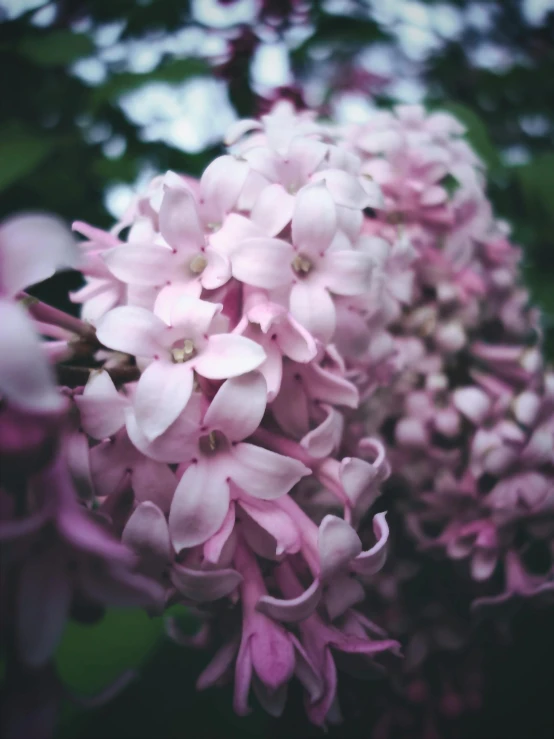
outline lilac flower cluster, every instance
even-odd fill
[[[2,314],[0,334],[0,450],[9,474],[2,473],[2,589],[8,594],[0,616],[14,634],[15,664],[46,670],[67,618],[110,604],[142,605],[155,615],[180,602],[199,615],[205,625],[191,641],[168,619],[168,633],[177,642],[215,647],[214,657],[197,681],[199,690],[233,679],[235,712],[248,713],[250,691],[273,717],[282,714],[292,678],[302,685],[308,718],[319,727],[339,720],[337,665],[383,671],[379,660],[392,655],[398,688],[434,727],[433,691],[439,684],[441,713],[450,717],[479,702],[480,679],[472,658],[450,670],[445,654],[470,644],[469,613],[554,589],[553,567],[530,571],[527,555],[540,545],[551,555],[554,538],[554,381],[541,362],[539,319],[518,279],[518,253],[493,215],[484,192],[482,167],[453,117],[413,107],[378,113],[365,125],[341,129],[282,102],[259,120],[239,121],[228,134],[228,153],[211,162],[199,181],[173,172],[155,178],[109,233],[78,221],[73,228],[85,238],[77,248],[62,226],[47,216],[26,216],[3,224],[0,239]],[[81,306],[82,319],[73,318],[21,292],[61,267],[78,265],[86,284],[70,297]],[[452,615],[439,588],[419,601],[410,585],[440,562],[468,562],[455,573],[467,598],[465,613]],[[386,737],[402,712],[387,707],[375,732]],[[389,527],[386,506],[394,527],[388,565]],[[50,366],[56,365],[61,390],[57,391]],[[47,614],[37,628],[35,612]]]

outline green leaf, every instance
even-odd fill
[[[52,150],[54,142],[43,134],[39,135],[16,127],[13,123],[0,128],[0,192],[35,169]]]
[[[65,66],[82,57],[92,54],[95,49],[92,39],[86,35],[64,30],[56,30],[40,36],[28,36],[22,39],[18,47],[19,53],[37,64],[44,66]]]
[[[56,664],[62,681],[73,691],[78,694],[90,695],[99,691],[119,676],[125,670],[138,668],[148,656],[162,634],[163,623],[161,618],[150,618],[141,610],[113,609],[108,611],[101,622],[92,626],[80,624],[72,621],[68,626],[56,655]]]

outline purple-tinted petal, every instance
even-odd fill
[[[365,599],[365,591],[361,583],[351,577],[345,576],[335,576],[329,581],[324,597],[326,609],[330,619],[334,620],[343,614],[349,608]]]
[[[299,461],[251,444],[239,443],[231,449],[232,465],[229,470],[229,475],[236,485],[250,495],[265,500],[271,500],[286,494],[302,477],[311,474],[311,470]]]
[[[219,530],[227,514],[229,506],[229,486],[222,475],[218,473],[206,463],[193,463],[187,469],[178,484],[171,507],[169,517],[169,527],[172,544],[177,552],[204,543]]]
[[[211,402],[204,418],[204,426],[210,430],[221,430],[230,441],[239,441],[251,435],[259,426],[265,412],[267,392],[264,376],[257,372],[251,372],[239,377],[232,378],[224,382]]]
[[[296,655],[295,674],[309,694],[309,698],[311,703],[318,701],[321,697],[324,691],[323,682],[316,668],[301,644],[294,634],[290,633],[289,636],[296,650]]]
[[[239,639],[233,639],[226,641],[216,653],[210,662],[197,679],[196,686],[197,690],[203,690],[220,682],[232,665],[239,648]]]
[[[11,217],[0,223],[0,292],[13,297],[23,289],[53,276],[57,269],[77,266],[79,258],[79,252],[71,231],[63,221],[55,216],[37,213],[30,213]]]
[[[235,570],[231,569],[209,570],[195,570],[176,564],[172,568],[170,575],[172,583],[185,597],[198,602],[211,602],[230,594],[242,581],[242,576]]]
[[[118,393],[110,376],[106,371],[92,372],[81,396],[76,396],[75,401],[80,413],[80,425],[87,434],[95,439],[101,440],[111,436],[122,427],[125,421],[125,409],[129,402],[125,396]]]
[[[339,477],[345,492],[354,507],[361,496],[368,488],[375,479],[377,475],[377,471],[373,465],[361,459],[347,457],[341,461]],[[375,498],[379,492],[376,490]]]
[[[322,458],[331,455],[339,446],[342,440],[344,421],[342,414],[330,406],[325,406],[325,410],[328,414],[322,423],[302,438],[300,443],[309,453],[314,458]]]
[[[257,500],[248,500],[243,497],[240,501],[241,508],[263,529],[275,540],[273,556],[279,556],[285,552],[291,554],[299,552],[302,542],[300,533],[294,523],[286,513],[269,501]]]
[[[167,522],[163,512],[153,503],[148,501],[139,504],[130,517],[122,533],[122,542],[138,553],[147,563],[152,563],[162,568],[168,563],[171,556],[171,547]]]
[[[37,412],[60,412],[64,406],[64,401],[55,388],[54,377],[47,360],[41,351],[39,338],[33,328],[32,324],[21,307],[9,301],[0,298],[0,394],[7,400],[17,406]]]
[[[483,391],[476,387],[466,387],[455,390],[453,394],[453,401],[456,408],[476,425],[480,425],[487,415],[491,406],[491,402],[488,395]]]
[[[235,526],[235,503],[231,502],[226,516],[219,530],[204,544],[203,553],[206,560],[214,564],[218,563],[222,555],[222,553],[232,534]]]
[[[382,568],[386,560],[389,529],[386,519],[386,512],[376,514],[373,520],[373,527],[377,540],[376,544],[370,549],[359,554],[351,564],[351,568],[357,573],[362,576],[369,576],[374,574]]]
[[[358,556],[362,549],[361,541],[352,527],[345,521],[333,515],[326,515],[319,526],[318,539],[318,545],[321,567],[321,578],[325,579],[330,577],[339,569]]]
[[[267,595],[261,596],[256,606],[257,610],[274,620],[286,622],[296,622],[301,621],[309,617],[316,609],[321,599],[322,589],[320,581],[316,578],[308,589],[295,598],[289,599],[282,599]]]

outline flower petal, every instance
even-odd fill
[[[79,251],[70,229],[62,220],[54,216],[38,213],[11,216],[0,224],[0,260],[1,264],[0,285],[0,292],[13,296],[27,287],[53,276],[57,269],[77,266],[79,258]]]
[[[270,236],[275,236],[281,232],[290,221],[292,217],[295,204],[295,197],[289,193],[279,184],[271,184],[263,189],[257,199],[251,212],[251,219],[257,225],[266,233]]]
[[[201,282],[203,287],[208,290],[216,289],[227,283],[231,276],[231,265],[226,256],[220,253],[211,247],[207,247],[204,252],[208,262],[207,265],[201,274]]]
[[[250,372],[239,377],[232,378],[223,383],[210,404],[204,418],[204,425],[210,430],[221,430],[230,441],[239,441],[251,435],[259,426],[265,412],[267,392],[265,378],[258,372]]]
[[[337,228],[337,218],[334,200],[324,183],[318,183],[305,186],[297,193],[292,223],[292,240],[295,248],[305,256],[317,257],[321,253],[325,252],[335,235]]]
[[[331,292],[338,295],[349,296],[362,295],[369,291],[373,266],[373,262],[369,254],[355,251],[343,250],[339,251],[330,251],[326,253],[321,266],[325,273],[324,278],[325,284]]]
[[[293,277],[291,262],[293,251],[292,247],[284,241],[272,238],[257,237],[247,239],[238,245],[231,255],[232,273],[235,278],[249,285],[266,289],[272,289],[289,284]]]
[[[53,374],[46,358],[41,351],[40,340],[24,311],[19,305],[0,298],[0,394],[8,401],[15,405],[36,412],[60,412],[64,406],[64,400],[57,391]]]
[[[253,499],[249,500],[243,497],[239,501],[240,506],[255,522],[275,540],[274,556],[281,556],[284,552],[291,554],[298,552],[302,544],[300,533],[291,518],[283,511],[270,502],[266,501]]]
[[[80,418],[80,425],[87,434],[97,440],[101,440],[111,436],[122,427],[125,422],[125,409],[129,403],[128,398],[118,392],[108,372],[102,370],[97,372],[92,372],[81,396],[75,396],[75,402],[79,410]]]
[[[359,554],[351,564],[351,569],[362,576],[369,576],[374,574],[382,568],[386,560],[387,554],[387,548],[389,533],[389,528],[386,519],[386,512],[376,514],[373,520],[373,529],[377,537],[377,542],[372,548]]]
[[[143,561],[155,570],[161,570],[168,564],[171,556],[171,546],[166,518],[160,508],[150,501],[146,501],[139,504],[131,515],[124,528],[121,537],[122,542],[138,553]]]
[[[151,286],[163,285],[177,269],[183,268],[176,254],[166,246],[160,245],[131,245],[127,244],[105,251],[102,255],[108,269],[115,277],[123,282],[136,285]]]
[[[170,574],[171,580],[174,585],[185,597],[198,602],[211,602],[228,595],[233,592],[243,579],[239,572],[233,569],[207,570],[197,570],[188,568],[175,563]]]
[[[335,332],[336,320],[336,313],[333,301],[328,291],[318,284],[300,281],[293,285],[290,296],[290,311],[297,321],[316,338],[326,344],[330,342]]]
[[[108,348],[141,357],[152,357],[165,351],[162,338],[167,332],[167,326],[160,318],[144,308],[133,306],[121,306],[113,309],[100,318],[97,325],[97,339]]]
[[[192,368],[186,364],[174,364],[165,361],[155,360],[146,369],[141,376],[137,385],[134,401],[134,408],[137,422],[146,437],[151,441],[157,438],[171,426],[185,408],[191,396],[194,379]]]
[[[176,489],[169,515],[169,527],[172,543],[177,552],[204,543],[219,530],[227,514],[229,506],[229,486],[225,479],[206,463],[192,463],[185,472]]]
[[[366,596],[365,590],[361,583],[351,577],[345,575],[331,578],[325,593],[325,606],[331,622],[343,614],[347,609],[364,600]]]
[[[307,590],[297,597],[290,599],[281,599],[268,595],[261,596],[256,606],[256,609],[270,618],[277,621],[290,622],[296,622],[301,621],[309,617],[316,609],[321,599],[322,591],[322,587],[320,581],[316,578]]]
[[[326,515],[320,525],[318,535],[318,546],[320,558],[321,570],[320,578],[325,579],[330,577],[339,569],[359,555],[362,550],[362,543],[354,530],[345,520],[333,515]]]
[[[342,440],[344,424],[344,419],[341,413],[331,406],[324,405],[324,409],[327,415],[323,422],[303,437],[300,442],[303,447],[309,452],[310,456],[317,458],[322,458],[331,455],[339,446]]]
[[[215,334],[210,336],[204,349],[194,360],[194,369],[203,377],[214,380],[225,379],[247,373],[259,367],[266,360],[266,355],[262,347],[255,342],[242,336],[231,334]]]
[[[204,233],[193,194],[187,189],[179,187],[167,187],[163,195],[159,213],[159,223],[160,233],[169,244],[179,252],[186,254],[196,251],[204,244]]]
[[[247,443],[240,443],[231,448],[231,458],[233,463],[228,473],[236,485],[250,495],[265,500],[271,500],[286,494],[302,477],[311,474],[311,470],[299,461]]]

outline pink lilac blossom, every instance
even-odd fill
[[[470,644],[470,609],[477,616],[552,595],[554,564],[538,572],[529,554],[539,545],[552,557],[554,534],[554,383],[541,358],[539,318],[518,279],[518,250],[509,243],[506,225],[495,220],[485,194],[483,166],[463,138],[463,127],[452,116],[407,106],[375,114],[366,125],[341,129],[281,100],[266,116],[234,123],[228,135],[229,152],[211,163],[198,181],[173,172],[156,177],[109,233],[76,221],[85,286],[71,296],[82,305],[82,321],[27,297],[27,314],[13,299],[25,285],[48,276],[65,260],[68,233],[55,232],[43,268],[23,282],[13,279],[13,224],[0,232],[1,306],[11,326],[0,323],[0,390],[9,401],[0,412],[1,450],[10,455],[13,483],[2,487],[0,538],[14,549],[13,609],[0,615],[13,621],[21,662],[44,670],[71,611],[113,604],[144,604],[154,614],[181,602],[205,620],[194,643],[215,646],[215,654],[198,680],[198,689],[234,680],[234,708],[241,716],[250,710],[251,692],[272,717],[283,713],[290,681],[301,683],[308,718],[321,728],[340,719],[338,668],[373,676],[392,666],[395,697],[385,708],[374,735],[389,737],[395,720],[431,738],[441,721],[477,704],[481,689],[474,661],[457,665],[455,655]],[[434,574],[444,565],[461,592],[454,608]],[[47,617],[36,631],[29,602],[46,609]],[[22,254],[35,254],[35,237],[22,230]],[[191,644],[170,619],[167,631],[176,642]],[[428,599],[413,596],[422,581],[431,588]],[[51,365],[55,365],[63,390],[56,390]],[[389,522],[394,535],[388,566]]]

